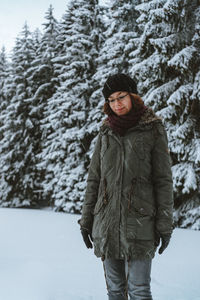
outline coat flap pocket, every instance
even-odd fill
[[[137,224],[136,233],[136,239],[143,240],[153,240],[154,238],[154,219],[152,217],[148,216],[145,216],[141,217],[137,217],[136,220]]]
[[[154,239],[154,220],[152,217],[148,216],[143,216],[135,217],[137,216],[127,217],[127,239],[130,240],[138,239],[141,240],[150,240]]]
[[[142,216],[151,216],[149,217],[155,216],[156,212],[155,208],[153,207],[147,203],[142,203],[140,206],[136,207],[135,208],[136,213]]]

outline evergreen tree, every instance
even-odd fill
[[[5,92],[5,84],[7,76],[8,70],[8,65],[6,56],[5,47],[2,47],[0,54],[0,112],[2,116],[2,111],[4,110],[5,102],[5,97],[6,99]],[[0,120],[0,128],[2,124]]]
[[[33,44],[35,52],[35,56],[32,62],[29,74],[29,82],[33,89],[33,94],[29,101],[32,105],[32,109],[30,113],[34,127],[35,139],[36,145],[34,154],[36,158],[35,165],[36,170],[35,179],[37,183],[37,188],[34,193],[37,195],[37,202],[39,206],[44,206],[48,204],[47,200],[43,196],[42,190],[43,188],[42,183],[44,179],[45,170],[42,168],[40,168],[40,154],[42,151],[42,141],[45,134],[41,126],[44,118],[44,111],[47,105],[47,101],[54,93],[59,84],[56,73],[56,65],[54,61],[58,54],[57,52],[58,26],[57,20],[53,17],[53,8],[51,4],[45,16],[46,21],[44,24],[44,31],[42,36],[38,29],[35,31],[33,37]]]
[[[43,22],[44,30],[41,40],[40,38],[40,45],[37,51],[36,66],[39,66],[36,77],[39,79],[40,90],[36,92],[39,92],[46,99],[51,97],[55,91],[58,84],[58,80],[55,75],[55,66],[53,60],[57,55],[56,51],[58,39],[58,24],[57,20],[53,17],[53,8],[51,4],[45,15],[46,22],[44,24]]]
[[[3,136],[4,117],[6,107],[7,107],[6,87],[6,81],[8,74],[8,65],[6,55],[5,47],[2,47],[0,54],[0,140],[2,140]]]
[[[141,14],[138,20],[142,24],[144,31],[140,41],[138,51],[131,55],[133,66],[131,69],[132,74],[138,82],[139,90],[144,99],[146,104],[150,106],[160,115],[164,118],[169,140],[169,146],[173,163],[173,174],[176,215],[176,220],[179,226],[189,226],[197,221],[189,217],[185,212],[198,206],[197,201],[199,197],[198,185],[199,179],[199,169],[195,166],[199,164],[199,140],[196,139],[196,132],[194,129],[194,118],[192,114],[192,106],[195,100],[197,103],[197,91],[199,72],[199,15],[199,1],[195,0],[191,1],[186,0],[182,1],[176,0],[161,0],[159,1],[147,1],[136,7]],[[183,217],[183,211],[187,217]]]
[[[67,49],[68,45],[66,32],[70,29],[71,23],[70,11],[69,13],[67,8],[66,10],[57,26],[58,30],[57,41],[56,49],[57,55],[53,60],[55,67],[55,73],[58,78],[59,76],[59,82],[62,82],[64,79],[65,81],[65,66],[67,62],[68,57],[67,54]]]
[[[41,151],[41,141],[42,133],[40,125],[43,118],[43,114],[47,99],[51,97],[55,90],[57,80],[54,76],[54,67],[52,60],[56,55],[54,48],[56,47],[57,27],[57,23],[52,14],[53,9],[51,5],[46,15],[47,22],[43,25],[46,27],[42,36],[38,28],[32,35],[30,32],[26,23],[21,34],[17,39],[12,58],[12,74],[9,85],[10,103],[6,112],[4,131],[4,137],[2,141],[3,160],[4,164],[2,178],[4,178],[2,191],[3,195],[2,200],[4,206],[28,206],[42,204],[41,200],[41,181],[43,180],[44,170],[38,169],[37,166],[38,160],[37,156]]]
[[[60,55],[59,60],[64,62],[60,76],[60,86],[52,98],[48,100],[46,112],[46,118],[44,122],[44,130],[47,134],[43,149],[40,167],[46,169],[46,179],[44,183],[44,197],[51,198],[57,210],[63,210],[71,212],[76,212],[80,211],[80,202],[83,198],[85,187],[86,172],[85,153],[87,152],[90,141],[85,129],[87,122],[88,112],[90,108],[89,98],[94,90],[93,80],[93,76],[96,70],[95,64],[98,53],[99,41],[100,35],[98,27],[99,19],[99,6],[97,0],[83,1],[78,0],[71,1],[65,15],[65,37],[63,47],[64,53]]]
[[[139,41],[139,35],[140,31],[136,22],[139,15],[134,6],[138,4],[142,1],[125,0],[127,1],[111,1],[111,5],[108,11],[107,29],[105,33],[105,42],[99,54],[99,59],[100,63],[98,71],[103,73],[110,74],[118,72],[127,72],[129,67],[129,55],[130,51],[136,48]]]
[[[29,116],[30,108],[27,101],[31,95],[31,88],[28,83],[27,76],[30,65],[33,58],[33,53],[31,36],[27,24],[25,24],[21,33],[17,40],[13,51],[12,64],[12,76],[10,82],[10,91],[12,91],[12,97],[6,109],[6,113],[4,122],[4,136],[1,141],[2,161],[2,168],[4,181],[1,187],[2,196],[1,200],[4,206],[29,206],[34,200],[33,191],[35,187],[34,176],[34,167],[35,159],[32,152],[33,150],[33,143],[32,139],[33,125]]]
[[[0,53],[0,79],[1,83],[3,82],[6,76],[7,62],[6,55],[6,51],[4,46],[3,46]]]

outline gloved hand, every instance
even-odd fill
[[[89,233],[87,229],[83,228],[81,228],[81,233],[83,237],[83,239],[87,248],[93,248],[93,246],[91,242],[91,241],[93,242],[92,236],[91,233]]]
[[[171,234],[159,234],[157,231],[156,233],[155,246],[159,246],[160,241],[161,239],[161,247],[159,249],[158,253],[161,254],[162,254],[165,249],[166,249],[169,244],[171,238]]]

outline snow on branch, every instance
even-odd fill
[[[176,105],[180,106],[181,104],[182,99],[189,98],[191,93],[193,89],[193,85],[191,83],[189,84],[180,86],[170,97],[167,102],[168,105]]]
[[[46,84],[42,84],[37,90],[34,96],[34,99],[38,98],[42,93],[46,92],[49,87],[51,87],[51,83],[44,83]]]
[[[162,85],[157,88],[154,88],[150,93],[146,95],[146,101],[147,103],[156,102],[154,103],[158,102],[159,104],[160,100],[165,101],[166,101],[171,94],[176,90],[177,86],[178,85],[180,81],[179,78],[177,78],[173,80],[166,83]],[[156,109],[155,106],[154,109]]]
[[[147,13],[151,10],[153,9],[157,9],[163,6],[166,2],[166,0],[154,0],[144,3],[140,4],[136,6],[135,7],[136,10],[142,12]]]
[[[172,34],[166,37],[158,38],[155,38],[157,39],[151,38],[149,40],[151,45],[153,45],[155,49],[160,50],[158,51],[164,53],[162,54],[167,54],[172,48],[177,46],[177,34]]]
[[[166,12],[171,15],[176,14],[178,14],[180,10],[180,6],[181,7],[183,6],[183,2],[185,2],[185,0],[168,0],[164,6],[165,7],[163,7]]]
[[[197,51],[195,47],[193,46],[189,46],[178,52],[170,61],[169,59],[168,66],[171,67],[172,67],[182,72],[187,71],[190,66],[191,61],[194,60],[195,56],[197,53]]]
[[[172,167],[173,178],[174,186],[174,191],[178,191],[179,187],[182,187],[182,193],[190,193],[192,190],[196,190],[197,186],[197,179],[195,175],[195,171],[192,164],[189,162],[184,162],[186,163],[181,163],[177,164]]]

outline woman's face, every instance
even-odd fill
[[[117,91],[110,95],[108,99],[109,104],[112,110],[119,116],[127,114],[131,109],[132,108],[132,104],[130,96],[127,92],[121,91]]]

